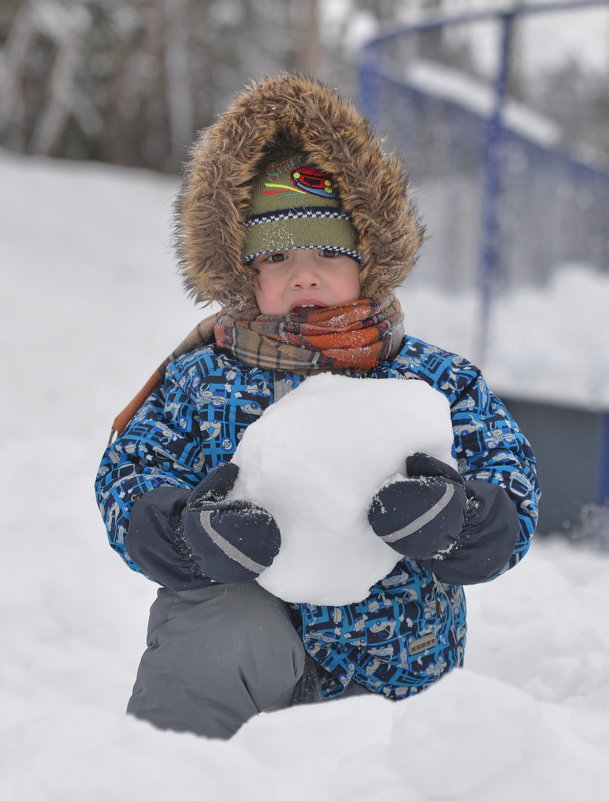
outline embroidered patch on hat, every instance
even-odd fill
[[[282,174],[277,165],[271,165],[265,177],[263,194],[267,196],[277,194],[289,195],[294,194],[304,194],[309,193],[328,198],[336,198],[336,192],[334,191],[330,175],[314,166],[302,166],[292,170],[287,174]],[[270,178],[278,178],[278,180],[270,180]]]
[[[336,198],[336,193],[333,188],[331,179],[329,174],[313,166],[307,166],[292,172],[292,179],[299,188],[305,191],[324,197]]]

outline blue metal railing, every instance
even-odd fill
[[[512,32],[516,18],[537,14],[609,7],[609,0],[581,0],[577,2],[548,3],[543,5],[519,6],[511,9],[473,13],[423,22],[391,31],[370,41],[361,51],[359,63],[360,107],[381,128],[386,128],[388,108],[399,104],[404,111],[396,144],[406,153],[411,152],[417,139],[417,118],[422,118],[422,108],[441,103],[453,130],[461,130],[461,151],[479,166],[479,202],[477,276],[480,303],[478,361],[484,363],[493,299],[493,291],[499,281],[519,280],[522,267],[515,266],[516,260],[533,266],[533,280],[543,284],[558,262],[581,260],[609,271],[609,239],[607,235],[607,223],[609,219],[609,171],[593,167],[568,154],[544,147],[507,127],[505,121],[506,88],[512,59]],[[452,26],[493,21],[500,26],[500,37],[498,65],[493,87],[494,99],[491,116],[485,116],[447,100],[431,100],[423,91],[409,84],[407,74],[397,74],[387,63],[386,53],[390,44]],[[551,193],[536,202],[535,213],[531,213],[530,177],[525,181],[505,169],[506,161],[515,154],[538,166],[538,175],[544,179],[551,174],[555,183],[570,187],[572,197],[585,193],[593,198],[592,207],[585,209],[584,225],[571,222],[579,235],[568,235],[564,227],[555,221],[566,214],[558,206],[568,206],[569,198],[552,197]],[[519,249],[509,265],[504,239],[511,238],[516,222],[501,223],[499,211],[506,182],[513,197],[520,197],[513,209],[520,207]],[[556,236],[552,245],[546,240],[543,249],[536,247],[539,232],[533,226],[552,230]],[[522,253],[522,242],[531,247],[535,255]],[[478,153],[469,153],[477,145]]]
[[[558,265],[578,261],[609,273],[609,171],[527,135],[506,121],[507,85],[513,58],[512,36],[516,19],[533,15],[609,8],[609,0],[585,0],[522,6],[425,21],[388,32],[365,44],[360,54],[358,71],[360,108],[406,158],[417,185],[442,186],[435,196],[435,202],[448,208],[442,233],[434,232],[436,261],[449,265],[440,279],[445,287],[470,285],[477,288],[479,303],[477,362],[485,360],[496,287],[531,283],[544,286]],[[492,104],[483,111],[464,104],[457,99],[430,91],[410,79],[408,65],[417,62],[416,38],[457,25],[466,25],[492,21],[498,28],[497,68],[492,85]],[[609,509],[609,412],[604,412],[599,446],[598,503]],[[401,48],[408,58],[406,67],[394,53]],[[477,262],[473,271],[468,265]]]

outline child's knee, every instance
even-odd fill
[[[227,680],[244,681],[260,710],[287,700],[304,671],[305,653],[303,645],[285,604],[254,583],[229,585],[201,607],[201,616],[205,618],[205,625],[193,635],[200,640],[191,647],[201,651],[201,661],[207,662],[208,670],[224,674]]]
[[[267,592],[253,581],[244,584],[216,585],[199,590],[176,593],[168,590],[161,590],[151,612],[151,623],[148,634],[149,645],[169,640],[175,645],[182,641],[196,658],[217,658],[225,661],[233,654],[237,655],[243,651],[245,644],[251,643],[252,649],[263,653],[267,650],[292,644],[303,647],[293,623],[287,605]]]
[[[260,711],[289,706],[296,687],[304,672],[305,652],[286,606],[254,583],[241,585],[214,586],[201,590],[178,593],[161,590],[152,610],[147,650],[142,659],[129,711],[163,727],[188,729],[213,735],[217,728],[216,719],[225,721],[226,731]]]

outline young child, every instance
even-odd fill
[[[538,485],[532,451],[500,400],[489,390],[478,369],[461,358],[403,334],[401,310],[393,292],[412,268],[423,232],[407,194],[407,180],[397,157],[385,153],[356,108],[316,81],[292,74],[263,80],[244,93],[196,143],[180,196],[177,217],[178,248],[186,286],[197,302],[217,302],[222,309],[187,338],[115,424],[119,434],[103,456],[95,487],[112,546],[133,569],[162,585],[151,611],[147,642],[128,711],[161,727],[227,738],[255,713],[369,691],[399,700],[417,692],[463,662],[466,630],[464,584],[488,581],[518,563],[529,547],[537,516]],[[271,514],[251,503],[226,499],[239,471],[231,459],[245,428],[308,375],[323,370],[359,377],[423,380],[450,399],[458,471],[422,453],[406,458],[403,480],[384,485],[370,501],[369,520],[372,530],[403,557],[363,602],[337,607],[283,603],[252,581],[270,564],[280,549],[281,533]]]

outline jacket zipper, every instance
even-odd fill
[[[449,603],[448,597],[434,573],[430,571],[434,585],[435,591],[435,611],[437,616],[440,617],[442,611],[441,606],[440,595],[443,596],[447,603]]]

